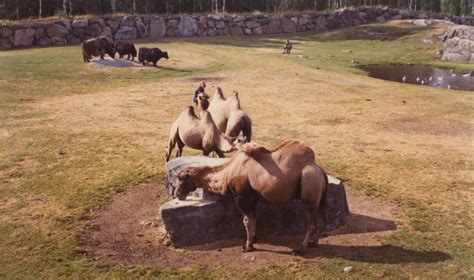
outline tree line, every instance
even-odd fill
[[[95,14],[128,13],[146,14],[217,13],[245,13],[259,11],[268,13],[281,12],[317,10],[318,11],[339,9],[346,7],[371,6],[384,6],[394,8],[429,11],[461,16],[474,16],[474,0],[0,0],[0,18],[7,19],[39,18],[57,15],[61,16],[70,15]]]

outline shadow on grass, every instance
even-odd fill
[[[361,262],[390,264],[411,263],[432,263],[445,261],[453,258],[450,255],[440,251],[423,251],[408,249],[392,245],[368,246],[348,246],[328,244],[322,244],[313,248],[309,248],[303,258],[308,259],[312,259],[321,257],[330,258],[342,258],[348,260]],[[332,236],[350,234],[355,234],[396,230],[396,225],[393,221],[357,214],[351,214],[344,225],[333,231],[326,233],[325,236]],[[255,245],[256,251],[267,252],[286,255],[292,255],[291,249],[300,247],[303,235],[294,235],[258,235]],[[190,250],[209,251],[224,248],[237,247],[243,245],[245,239],[243,231],[242,239],[234,238],[236,239],[222,241],[193,248],[193,247],[186,248]],[[355,236],[349,238],[358,238]],[[282,247],[290,249],[281,249]],[[270,247],[268,245],[277,247]]]
[[[325,245],[319,245],[315,248],[308,249],[306,254],[301,257],[307,259],[311,259],[320,257],[331,258],[341,258],[352,261],[372,263],[389,264],[414,263],[434,263],[448,260],[453,258],[449,254],[439,251],[421,251],[409,249],[391,245],[371,246],[355,246]],[[286,251],[259,250],[288,255],[292,252]],[[259,251],[258,246],[256,251]]]

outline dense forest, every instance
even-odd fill
[[[42,17],[58,15],[102,14],[119,13],[160,14],[167,14],[221,12],[227,12],[231,13],[260,11],[265,12],[278,12],[312,10],[322,11],[354,6],[355,7],[363,5],[370,6],[385,6],[395,8],[415,10],[422,10],[462,16],[474,16],[474,0],[0,0],[0,18],[7,19],[16,19]]]

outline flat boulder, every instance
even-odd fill
[[[160,206],[160,214],[169,238],[175,247],[182,247],[208,243],[220,240],[245,236],[245,231],[242,221],[242,215],[231,196],[221,196],[198,189],[191,193],[185,201],[174,199]],[[259,203],[258,207],[257,232],[265,234],[297,234],[304,233],[306,229],[306,216],[303,204],[298,200],[294,200],[287,204],[281,205]],[[332,230],[338,227],[349,213],[345,190],[342,181],[329,175],[328,201],[328,222],[325,230]],[[168,162],[166,168],[166,183],[167,193],[172,197],[177,181],[177,174],[186,167],[207,166],[214,166],[226,163],[230,158],[214,158],[198,156],[196,157],[181,157]]]

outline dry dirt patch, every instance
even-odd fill
[[[200,246],[195,246],[182,249],[177,249],[167,246],[162,227],[162,222],[159,216],[159,204],[167,199],[163,185],[157,182],[152,182],[137,186],[127,193],[117,198],[109,205],[104,208],[91,220],[95,230],[86,238],[85,245],[88,256],[95,258],[105,258],[124,265],[142,265],[163,268],[167,267],[180,268],[192,266],[197,266],[212,269],[216,267],[223,266],[239,271],[240,268],[252,269],[274,265],[283,265],[304,258],[316,264],[324,263],[326,258],[339,257],[346,257],[361,250],[381,247],[377,237],[389,234],[396,230],[395,216],[396,208],[364,197],[359,197],[348,191],[349,206],[352,212],[345,224],[337,230],[329,233],[327,237],[320,240],[320,246],[313,248],[303,257],[298,257],[291,255],[291,249],[297,247],[302,239],[301,235],[287,236],[275,236],[267,235],[258,237],[255,252],[247,253],[240,252],[245,232],[242,232],[242,239],[233,239]]]

